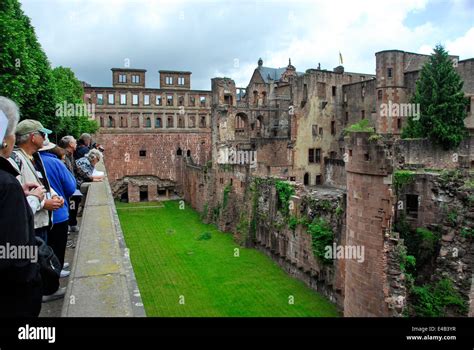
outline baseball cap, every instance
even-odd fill
[[[30,119],[26,119],[22,121],[17,125],[15,133],[18,135],[25,135],[34,132],[38,131],[42,132],[46,134],[51,134],[52,130],[43,127],[43,126],[39,121]]]

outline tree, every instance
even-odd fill
[[[41,121],[44,126],[53,130],[53,140],[58,139],[64,135],[69,134],[77,137],[84,132],[94,133],[97,129],[97,123],[86,116],[65,116],[55,112],[58,103],[82,104],[83,89],[81,84],[69,68],[59,67],[52,70],[48,59],[36,37],[35,31],[29,19],[24,13],[18,0],[0,0],[0,95],[10,98],[19,105],[22,119],[35,119]]]
[[[57,121],[54,115],[55,105],[55,99],[50,64],[38,41],[34,30],[29,19],[22,11],[18,0],[1,0],[0,5],[0,95],[8,97],[15,101],[20,107],[22,119],[37,119],[44,123],[47,128],[56,125]]]
[[[88,115],[80,112],[71,114],[69,110],[62,107],[67,106],[78,106],[84,103],[82,98],[84,94],[83,87],[81,83],[75,76],[74,72],[69,68],[60,66],[53,69],[52,73],[55,90],[56,102],[59,108],[55,109],[63,112],[61,113],[56,113],[60,115],[60,122],[56,128],[58,136],[71,135],[78,138],[80,134],[85,132],[90,133],[95,133],[98,128],[97,121],[89,119]]]
[[[464,121],[467,115],[466,106],[467,101],[462,90],[463,82],[453,67],[453,62],[450,58],[447,51],[441,45],[437,45],[429,60],[423,67],[416,85],[416,90],[412,100],[412,102],[420,105],[420,115],[418,120],[409,117],[407,125],[402,132],[402,138],[429,138],[432,142],[441,146],[445,149],[452,149],[458,146],[461,141],[467,136],[467,130],[465,126]]]

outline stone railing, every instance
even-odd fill
[[[90,185],[86,203],[84,209],[73,263],[62,311],[62,317],[135,317],[146,316],[129,255],[129,251],[126,246],[107,177],[103,182],[95,182]],[[105,172],[102,162],[97,168]]]

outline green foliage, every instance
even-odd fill
[[[82,85],[76,77],[71,69],[59,66],[53,69],[52,74],[56,92],[55,91],[57,104],[61,106],[76,105],[84,104],[82,97],[84,93]],[[90,120],[88,114],[70,115],[66,109],[60,119],[60,124],[55,126],[54,130],[57,134],[58,138],[68,134],[78,138],[81,133],[87,132],[92,134],[96,132],[98,128],[97,122],[94,120]]]
[[[358,122],[344,129],[344,134],[346,135],[351,132],[367,132],[374,133],[375,131],[374,127],[370,125],[370,123],[368,119],[363,119]]]
[[[410,291],[414,283],[414,276],[416,269],[416,259],[413,255],[409,255],[407,254],[407,250],[405,246],[400,246],[399,254],[400,262],[400,269],[405,275],[406,281],[407,279],[407,287]]]
[[[425,228],[417,228],[415,233],[419,236],[416,238],[417,248],[417,256],[421,263],[427,262],[436,254],[436,249],[440,236]]]
[[[293,216],[291,216],[288,222],[288,227],[292,230],[294,231],[295,230],[297,226],[299,221],[297,217]]]
[[[413,181],[415,177],[415,173],[413,171],[403,170],[399,170],[394,172],[393,177],[393,183],[395,187],[396,191],[399,191],[400,189]]]
[[[29,18],[25,15],[18,0],[1,0],[0,5],[0,95],[10,98],[18,104],[21,111],[22,119],[38,119],[49,127],[56,124],[48,122],[55,120],[55,89],[49,62],[37,39]]]
[[[228,197],[232,187],[230,183],[227,185],[226,185],[223,191],[223,209],[225,209],[227,205],[228,201]]]
[[[463,237],[470,238],[474,238],[474,228],[470,227],[463,227],[460,232]]]
[[[448,213],[447,219],[450,224],[454,226],[457,224],[458,216],[457,210],[453,209]]]
[[[249,229],[249,222],[244,213],[242,211],[238,225],[236,227],[236,231],[240,234],[241,238],[240,243],[241,245],[245,244],[246,241],[248,237]]]
[[[448,53],[441,45],[437,45],[429,60],[422,68],[419,79],[416,83],[416,90],[411,103],[419,104],[420,108],[420,113],[419,120],[416,120],[412,117],[409,118],[406,126],[402,131],[402,138],[429,138],[432,142],[441,146],[445,149],[452,149],[458,146],[467,133],[464,121],[467,115],[466,108],[466,99],[462,90],[463,82],[453,66],[453,61],[449,58]]]
[[[459,292],[455,289],[451,280],[446,278],[445,278],[434,284],[426,284],[422,286],[414,286],[411,291],[413,309],[416,316],[423,317],[446,317],[448,308],[455,308],[460,314],[466,314],[468,309],[466,304]]]
[[[219,164],[220,170],[227,172],[229,172],[233,171],[233,165],[231,164]]]
[[[278,180],[274,183],[276,188],[280,206],[279,207],[280,212],[285,216],[288,216],[289,212],[289,201],[290,199],[295,193],[294,187],[287,182]]]
[[[379,134],[374,134],[370,136],[369,135],[368,141],[371,142],[376,142],[382,139],[382,136]]]
[[[451,170],[443,170],[440,175],[439,178],[441,185],[446,186],[448,183],[453,182],[464,181],[462,173],[457,169],[453,169]]]
[[[201,241],[202,240],[210,240],[212,238],[212,234],[209,232],[205,232],[203,233],[197,237],[197,240]]]
[[[325,257],[326,247],[332,245],[334,240],[334,235],[330,226],[324,219],[320,218],[321,219],[315,219],[312,223],[307,226],[307,232],[311,235],[312,239],[312,246],[314,255],[318,260],[324,264],[328,264],[332,262],[332,260]]]
[[[212,212],[213,214],[213,220],[215,223],[218,219],[220,214],[221,207],[221,205],[219,202],[216,207],[214,207]]]
[[[77,118],[64,118],[56,114],[56,104],[65,102],[70,103],[82,103],[83,92],[80,83],[68,68],[59,67],[52,71],[47,57],[38,41],[33,27],[29,19],[22,10],[18,0],[1,0],[0,5],[0,95],[10,98],[17,103],[20,108],[22,119],[35,119],[41,121],[45,127],[52,129],[54,133],[49,137],[55,141],[65,134],[71,134],[77,137],[82,132],[94,133],[97,129],[97,123],[85,117]]]
[[[330,211],[332,209],[331,202],[328,200],[322,200],[322,201],[318,203],[318,207],[327,211]]]
[[[469,189],[474,189],[474,178],[470,178],[466,180],[465,181],[465,182],[463,186],[461,187],[464,189],[471,190]]]
[[[338,206],[335,211],[336,216],[340,217],[343,214],[344,210],[342,207]]]
[[[425,228],[417,228],[415,231],[411,230],[403,214],[397,221],[394,226],[395,231],[399,232],[401,238],[403,239],[407,249],[406,254],[414,256],[417,266],[419,271],[422,267],[431,262],[433,257],[437,255],[438,244],[440,237],[440,233],[435,233]],[[415,273],[415,271],[410,271],[411,273]]]

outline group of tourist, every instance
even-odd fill
[[[95,165],[102,159],[102,152],[93,146],[91,135],[83,134],[77,142],[73,136],[63,136],[57,145],[49,141],[48,135],[53,132],[46,128],[37,120],[25,119],[20,122],[20,112],[18,106],[8,98],[0,97],[0,278],[1,282],[0,295],[0,316],[35,317],[39,315],[42,303],[64,297],[66,288],[59,288],[52,294],[44,295],[40,267],[37,257],[8,256],[7,251],[13,247],[20,251],[20,247],[37,247],[38,241],[46,243],[51,248],[63,269],[57,279],[69,276],[69,264],[64,261],[69,232],[78,232],[77,216],[79,208],[84,205],[87,191],[91,182],[101,181],[103,176],[95,173]]]

